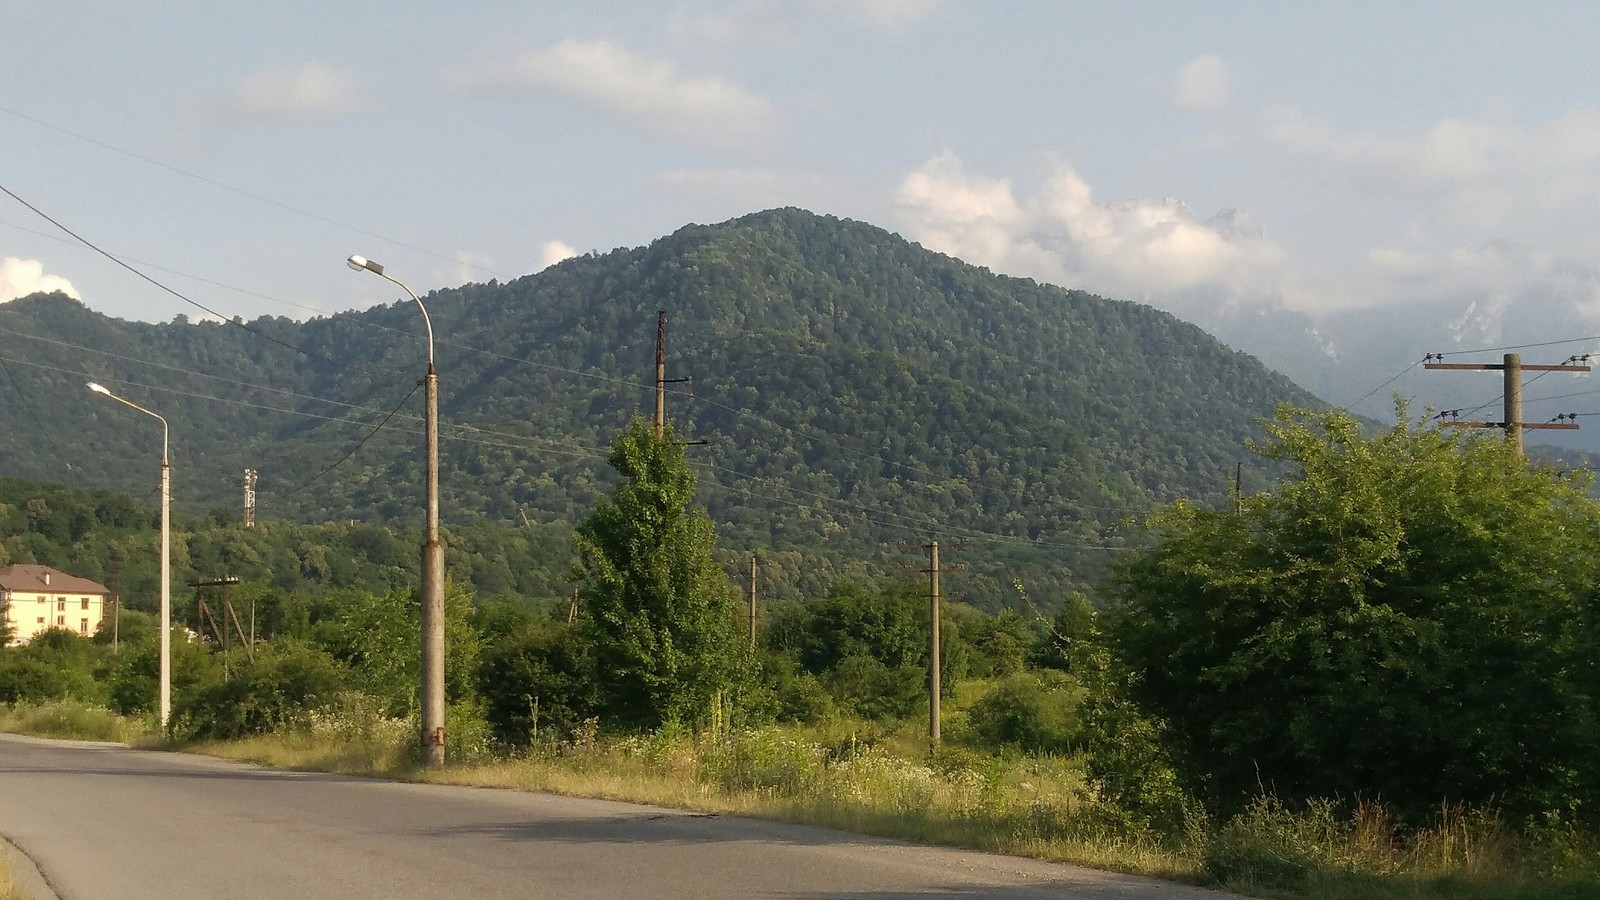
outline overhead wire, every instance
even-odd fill
[[[4,193],[92,250],[138,277],[165,292],[217,318],[223,322],[242,329],[262,339],[310,357],[337,364],[335,360],[272,336],[223,314],[194,300],[157,280],[83,237],[23,198],[4,185],[0,185],[0,192]]]
[[[471,268],[501,278],[507,277],[494,270],[451,255],[447,255],[418,246],[366,229],[330,218],[181,168],[137,153],[0,105],[0,112],[99,147],[191,179],[327,224],[370,237],[435,258]]]
[[[1341,406],[1341,410],[1346,411],[1369,398],[1384,388],[1387,387],[1425,362],[1426,358],[1416,360],[1404,369],[1392,376],[1357,399]]]

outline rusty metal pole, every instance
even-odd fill
[[[425,766],[438,767],[444,764],[446,747],[444,597],[445,575],[443,546],[439,538],[438,453],[438,390],[436,373],[431,359],[425,380],[427,464],[427,514],[426,539],[422,548],[421,675],[422,761]]]

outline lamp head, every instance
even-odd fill
[[[97,383],[89,382],[87,385],[88,389],[96,393],[107,395],[111,395],[111,392],[103,386]]]
[[[370,271],[379,275],[383,275],[384,267],[380,264],[359,255],[352,255],[347,260],[347,264],[352,270],[361,271]]]

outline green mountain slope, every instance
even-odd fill
[[[873,226],[784,208],[712,226],[688,226],[646,247],[581,257],[513,282],[466,285],[425,297],[439,340],[445,522],[573,523],[610,481],[603,449],[630,417],[651,409],[656,310],[669,312],[669,377],[691,377],[668,396],[669,418],[681,438],[711,441],[693,453],[703,468],[701,496],[718,523],[725,553],[763,552],[778,596],[806,594],[836,577],[894,574],[916,562],[894,544],[931,535],[976,540],[963,557],[973,570],[950,587],[991,605],[1014,596],[1009,582],[1019,576],[1042,598],[1093,576],[1123,539],[1115,526],[1128,515],[1177,496],[1224,503],[1245,441],[1276,402],[1316,403],[1290,382],[1183,322],[1144,306],[1004,277],[922,249]],[[268,317],[247,323],[134,323],[106,318],[62,297],[33,297],[0,306],[0,350],[11,384],[0,384],[0,475],[140,492],[154,487],[160,435],[154,421],[84,392],[82,381],[96,378],[171,419],[177,503],[192,513],[237,507],[241,469],[260,470],[260,516],[296,520],[415,524],[420,496],[420,392],[406,400],[423,368],[422,322],[411,302],[303,322]],[[398,403],[388,427],[354,447]]]

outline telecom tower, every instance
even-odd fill
[[[243,522],[245,527],[252,527],[255,523],[257,472],[253,469],[245,469],[244,474],[243,515]]]

